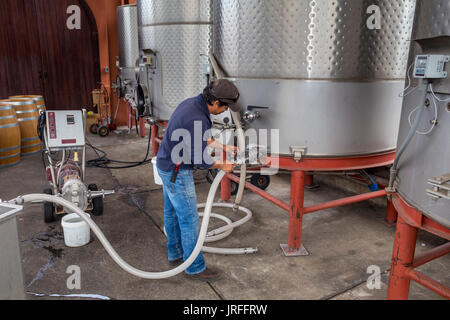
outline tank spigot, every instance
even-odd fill
[[[260,112],[256,111],[246,111],[243,116],[243,119],[247,122],[252,122],[260,118],[261,116]]]

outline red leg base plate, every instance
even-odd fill
[[[286,257],[303,256],[307,256],[310,254],[302,244],[301,247],[297,249],[290,248],[288,244],[281,244],[280,246],[283,251],[283,252]]]

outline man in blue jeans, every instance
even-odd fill
[[[220,169],[230,173],[236,164],[225,161],[213,160],[206,152],[207,146],[233,156],[238,151],[236,147],[223,145],[212,138],[210,131],[212,124],[210,116],[220,114],[231,108],[235,112],[239,111],[240,107],[237,103],[240,95],[238,89],[230,81],[222,79],[212,83],[198,96],[187,100],[181,103],[172,115],[169,122],[157,156],[157,165],[159,174],[163,182],[163,188],[165,205],[164,212],[164,220],[168,243],[168,258],[172,265],[176,265],[188,259],[197,243],[199,231],[199,220],[193,174],[194,168],[211,169]],[[206,281],[212,281],[219,279],[219,271],[206,267],[203,255],[201,252],[196,259],[186,270],[186,274],[195,279]]]

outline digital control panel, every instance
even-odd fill
[[[83,147],[85,144],[85,139],[83,117],[82,111],[46,111],[47,132],[48,146],[53,149],[71,148],[75,149]]]
[[[450,61],[450,56],[440,55],[418,55],[415,62],[414,75],[415,78],[438,79],[447,78],[447,72],[443,69],[445,69],[445,64]]]

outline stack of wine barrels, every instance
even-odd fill
[[[15,165],[19,163],[21,158],[21,133],[18,121],[15,110],[13,105],[8,103],[0,103],[0,168],[2,168]]]
[[[41,111],[45,111],[46,109],[45,102],[43,96],[39,95],[19,95],[17,96],[11,96],[10,99],[31,99],[35,101],[37,107],[39,112]]]
[[[1,100],[0,99],[0,103],[12,105],[14,107],[18,123],[20,128],[21,138],[21,155],[25,156],[33,154],[40,152],[41,148],[41,142],[38,135],[37,131],[37,127],[39,116],[39,112],[35,100],[31,98],[13,98],[15,99]]]

